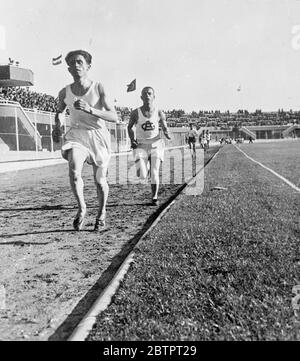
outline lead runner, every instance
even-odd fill
[[[106,177],[111,154],[110,134],[106,126],[105,122],[117,122],[118,118],[114,107],[108,103],[104,89],[101,83],[92,81],[88,77],[88,72],[91,66],[92,56],[87,52],[83,50],[76,50],[68,53],[65,59],[68,66],[68,70],[73,78],[74,82],[61,90],[58,97],[59,101],[58,108],[55,118],[55,127],[53,131],[53,141],[60,142],[60,116],[67,107],[70,113],[71,128],[65,135],[65,142],[61,149],[62,155],[69,163],[69,172],[70,184],[78,204],[78,211],[72,225],[76,231],[80,231],[83,227],[84,219],[86,215],[86,206],[83,191],[84,185],[82,177],[82,169],[85,161],[93,166],[94,178],[96,184],[99,207],[94,228],[95,232],[105,227],[106,205],[109,189]]]
[[[151,204],[155,206],[159,205],[158,197],[159,183],[159,171],[161,162],[164,160],[164,142],[159,133],[159,125],[160,125],[167,139],[171,139],[168,132],[165,114],[160,110],[154,107],[155,92],[153,88],[149,86],[142,88],[141,97],[143,104],[142,106],[132,111],[128,125],[128,132],[133,150],[137,169],[137,176],[142,179],[146,179],[148,175],[148,164],[150,163],[151,184],[152,196],[152,200]],[[136,128],[136,140],[133,129],[134,125]]]

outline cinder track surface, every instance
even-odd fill
[[[91,167],[85,166],[83,174],[85,185],[85,196],[88,208],[88,214],[84,229],[80,232],[73,232],[72,222],[76,212],[76,204],[70,190],[67,164],[0,174],[0,284],[6,290],[5,309],[0,310],[0,340],[61,340],[66,339],[93,303],[101,291],[111,279],[121,261],[131,250],[141,234],[148,228],[168,202],[181,188],[183,184],[163,184],[159,195],[162,204],[159,209],[149,206],[150,184],[111,184],[108,206],[107,229],[98,235],[92,231],[97,211],[96,192]],[[115,179],[116,158],[112,158],[109,177]],[[211,158],[216,149],[207,153],[206,158]],[[132,167],[132,162],[128,162],[128,167]],[[119,166],[123,165],[121,156]]]

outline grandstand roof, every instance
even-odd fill
[[[284,130],[288,128],[290,126],[286,125],[264,125],[258,126],[260,125],[252,126],[248,126],[246,125],[245,127],[252,131],[255,130],[259,131],[274,130]]]
[[[0,68],[0,87],[4,87],[25,86],[30,86],[34,85],[33,78],[33,73],[30,69],[26,69],[14,66],[8,65],[1,65]]]

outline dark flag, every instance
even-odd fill
[[[55,58],[52,58],[52,65],[58,65],[62,63],[62,55],[59,56]]]
[[[127,85],[127,92],[135,91],[136,89],[136,79],[134,79],[131,83]]]

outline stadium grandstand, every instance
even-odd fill
[[[34,92],[29,89],[29,87],[7,87],[0,89],[0,98],[10,101],[17,102],[24,108],[32,109],[36,109],[42,111],[55,112],[57,107],[57,99],[50,95]]]
[[[33,74],[31,70],[25,69],[8,64],[0,67],[0,151],[34,150],[39,151],[43,150],[52,152],[60,148],[61,144],[54,143],[51,136],[58,100],[50,95],[31,91],[30,87],[33,83]],[[235,113],[217,111],[203,111],[187,113],[182,109],[174,110],[165,111],[168,125],[173,136],[169,145],[173,146],[185,144],[185,136],[191,122],[195,125],[200,134],[204,130],[209,130],[212,141],[218,141],[223,138],[264,139],[280,139],[288,137],[300,137],[300,111],[285,111],[281,108],[276,112],[263,112],[259,109],[252,113],[245,110],[239,110]],[[107,123],[111,135],[112,147],[114,152],[126,151],[130,148],[127,130],[127,125],[132,109],[128,107],[116,107],[119,120],[117,124]],[[68,111],[66,111],[63,132],[68,131],[69,126]]]
[[[53,152],[61,148],[61,144],[54,143],[51,136],[54,123],[58,100],[50,95],[31,91],[29,87],[33,84],[33,73],[28,69],[24,69],[17,67],[10,63],[8,65],[0,66],[0,152],[11,151],[48,151]],[[127,131],[127,125],[130,115],[132,109],[125,107],[116,107],[119,123],[106,123],[111,135],[112,151],[117,152],[126,151],[130,149],[130,143]],[[169,145],[181,145],[185,143],[185,129],[177,129],[174,133],[173,138]],[[69,128],[69,123],[68,110],[65,111],[65,119],[62,128],[63,133],[67,132]]]
[[[204,130],[209,130],[213,140],[218,140],[224,138],[229,138],[233,139],[240,138],[249,139],[250,137],[253,139],[280,139],[289,137],[293,138],[300,137],[300,112],[291,110],[287,112],[281,109],[276,112],[263,112],[260,110],[251,113],[246,110],[240,110],[235,113],[215,111],[200,111],[197,113],[193,111],[189,114],[183,114],[180,110],[179,113],[175,110],[166,112],[168,126],[171,128],[179,127],[188,129],[189,124],[192,122],[200,133]],[[176,117],[177,114],[181,116]]]

